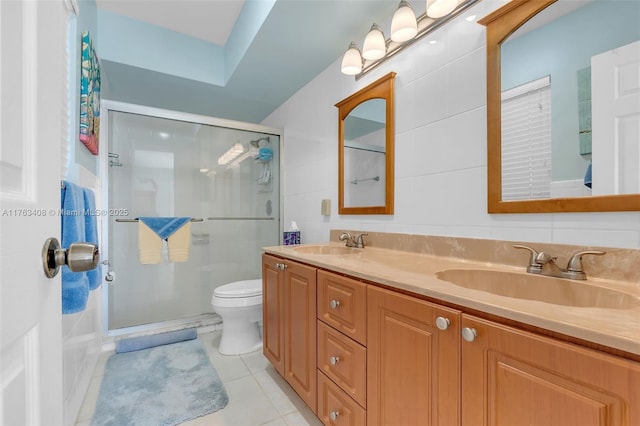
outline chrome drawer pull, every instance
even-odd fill
[[[336,421],[337,420],[339,416],[339,412],[337,411],[333,411],[329,413],[329,416],[332,421]]]
[[[336,365],[339,361],[340,360],[339,357],[335,356],[331,356],[330,358],[329,356],[329,363],[332,365]]]
[[[338,300],[331,300],[329,303],[330,307],[333,309],[337,309],[340,305],[340,301]]]

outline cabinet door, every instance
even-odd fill
[[[460,312],[405,295],[370,286],[368,290],[367,383],[367,422],[368,426],[381,425],[459,425],[459,410]],[[436,328],[436,321],[441,326],[444,330]]]
[[[316,397],[317,393],[316,368],[316,269],[311,267],[287,260],[285,261],[286,268],[284,274],[285,338],[285,379],[312,410],[316,414]]]
[[[278,265],[284,265],[284,260],[267,254],[262,254],[263,303],[263,352],[265,356],[279,373],[284,376],[284,355],[285,351],[284,340],[284,275]]]
[[[463,314],[462,326],[475,331],[475,338],[472,342],[462,341],[462,425],[561,425],[566,426],[625,425],[640,425],[640,364],[635,362],[550,338],[537,335]]]

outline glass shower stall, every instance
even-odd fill
[[[103,310],[108,334],[119,334],[144,329],[159,329],[170,324],[196,322],[214,318],[210,301],[214,288],[235,281],[261,277],[261,247],[279,245],[282,232],[281,217],[280,174],[281,132],[263,126],[114,102],[104,102],[102,144],[107,144],[108,152],[101,154],[102,198],[110,213],[102,221],[103,260],[108,260],[109,273]],[[142,264],[139,258],[138,217],[191,217],[188,262],[169,262],[166,241],[160,263]]]

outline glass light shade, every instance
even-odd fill
[[[361,55],[359,50],[353,41],[343,56],[341,68],[342,73],[349,75],[355,75],[359,74],[362,70],[363,64]]]
[[[385,56],[386,52],[386,43],[383,32],[378,25],[374,23],[371,28],[365,39],[363,46],[362,57],[369,60],[376,60],[381,58]]]
[[[404,0],[400,2],[400,3],[398,8],[394,14],[391,25],[391,39],[395,42],[403,42],[414,38],[417,33],[417,20],[414,12],[410,5]]]
[[[457,5],[457,0],[427,0],[426,13],[429,17],[434,18],[439,18],[447,15],[455,9]]]

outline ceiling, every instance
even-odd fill
[[[258,123],[317,75],[341,57],[352,40],[360,46],[372,22],[377,22],[388,32],[389,22],[399,2],[392,0],[96,0],[98,8],[98,33],[97,52],[102,64],[103,98],[242,121]],[[138,28],[162,30],[161,45],[163,66],[150,67],[141,61],[123,60],[106,46],[126,31],[135,32]],[[191,65],[184,59],[185,50],[193,50],[196,57],[211,57],[211,77],[194,77],[174,71],[174,64],[187,68]],[[132,18],[116,22],[102,17],[115,15]],[[266,3],[272,7],[256,21],[258,7],[264,10]],[[215,69],[224,71],[218,82],[213,76]],[[146,41],[149,51],[153,50],[156,38]],[[180,48],[179,42],[189,41],[189,49]],[[218,57],[212,56],[213,51],[222,52]],[[132,49],[127,43],[121,50]],[[146,50],[140,50],[141,58]]]

